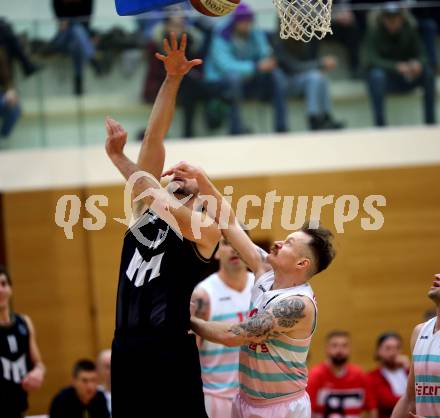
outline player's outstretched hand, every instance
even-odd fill
[[[196,179],[205,174],[202,169],[198,167],[191,165],[184,161],[182,161],[177,164],[164,172],[161,177],[169,176],[174,174],[177,178],[178,177],[189,179]]]
[[[44,375],[43,371],[37,368],[28,373],[23,379],[21,384],[23,389],[27,392],[38,390],[42,385],[44,377]]]
[[[107,153],[110,157],[116,155],[122,154],[125,145],[127,141],[127,133],[124,129],[118,122],[108,116],[105,121],[106,131],[107,131],[106,148]]]
[[[181,38],[180,45],[178,45],[177,37],[175,33],[171,33],[170,37],[171,45],[167,38],[164,39],[164,47],[165,55],[158,53],[155,54],[156,58],[163,62],[167,73],[170,76],[183,76],[189,72],[193,67],[202,64],[202,59],[187,60],[185,54],[187,43],[187,35],[184,33]]]

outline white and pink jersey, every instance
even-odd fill
[[[304,395],[307,384],[308,373],[306,365],[306,361],[312,336],[305,339],[293,339],[284,334],[260,344],[251,344],[242,346],[240,353],[240,396],[247,399],[249,403],[259,405],[269,404],[297,399]],[[313,303],[317,312],[315,298],[310,284],[305,284],[291,288],[271,290],[274,280],[274,271],[269,271],[261,276],[256,283],[252,292],[251,304],[253,307],[252,314],[269,309],[272,305],[284,299],[295,295],[308,297]]]
[[[422,328],[417,339],[413,352],[413,359],[415,379],[416,410],[417,414],[427,418],[436,418],[440,417],[440,332],[434,333],[437,318],[436,317],[423,324]]]
[[[239,357],[240,347],[228,347],[204,340],[202,345],[199,350],[204,394],[231,399],[237,394],[239,384],[238,379]],[[210,321],[219,321],[231,323],[244,322],[247,318],[250,307],[251,292],[254,284],[254,275],[249,272],[246,286],[243,291],[239,292],[227,286],[221,279],[217,273],[214,273],[199,284],[198,287],[206,291],[209,296],[210,302]]]

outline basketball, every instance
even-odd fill
[[[192,6],[199,12],[207,16],[215,17],[227,15],[235,9],[240,2],[240,0],[190,0]]]

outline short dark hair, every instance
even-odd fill
[[[348,331],[340,330],[333,330],[326,335],[326,342],[328,342],[332,339],[336,337],[341,337],[350,338],[350,334]]]
[[[79,374],[80,373],[84,371],[87,372],[91,372],[96,371],[96,367],[95,363],[91,360],[87,359],[82,359],[78,361],[77,361],[74,366],[72,372],[72,377],[77,378]]]
[[[401,345],[402,341],[402,337],[397,332],[391,331],[387,331],[389,332],[385,332],[378,336],[377,340],[376,341],[376,351],[374,356],[374,360],[377,361],[381,361],[381,359],[379,355],[378,356],[378,351],[384,342],[391,338],[397,339]]]
[[[318,225],[317,227],[312,226],[310,221],[306,221],[300,230],[310,236],[312,239],[308,244],[311,249],[316,262],[316,270],[314,274],[316,274],[326,269],[335,257],[336,253],[332,243],[333,236],[332,232],[325,228]]]
[[[0,275],[5,275],[6,277],[7,282],[12,288],[12,284],[10,276],[8,271],[5,266],[0,264]]]
[[[378,336],[376,343],[376,348],[379,349],[382,344],[387,340],[391,338],[397,339],[400,342],[402,342],[402,337],[397,332],[391,331],[387,331],[389,332],[382,333],[382,334]]]

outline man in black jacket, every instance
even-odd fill
[[[95,365],[91,360],[80,360],[74,365],[73,374],[72,386],[62,389],[54,398],[51,405],[49,414],[50,418],[110,418],[110,414],[108,410],[105,395],[100,391],[98,391],[98,377]]]
[[[408,92],[419,86],[424,90],[423,104],[425,124],[436,124],[435,76],[432,69],[428,62],[424,47],[417,31],[408,15],[404,11],[399,4],[390,2],[385,4],[376,19],[372,21],[366,36],[363,53],[367,75],[366,79],[373,111],[375,126],[386,126],[385,97],[390,93],[403,93]]]

